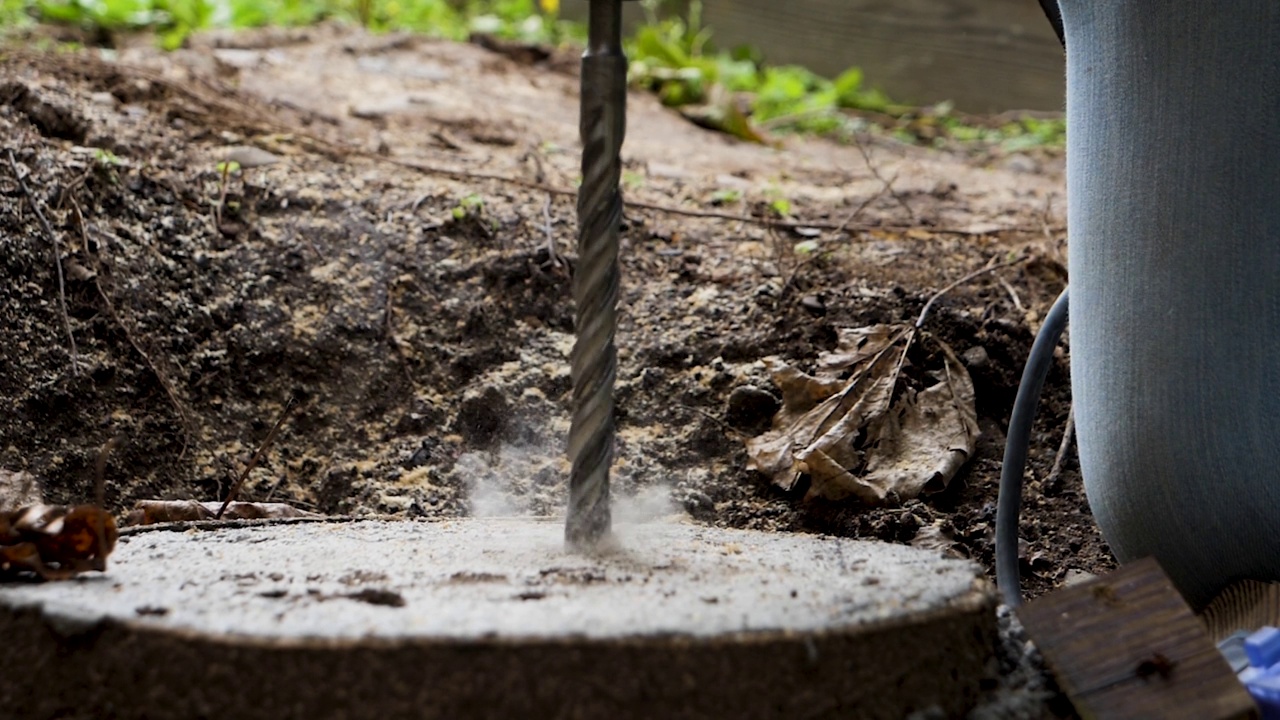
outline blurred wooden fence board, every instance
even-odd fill
[[[703,0],[703,19],[717,47],[728,48],[746,44],[759,49],[771,64],[799,64],[831,77],[854,65],[863,68],[867,82],[886,91],[893,100],[920,104],[952,100],[961,111],[996,112],[1013,109],[1062,110],[1064,91],[1064,65],[1060,45],[1036,0],[755,0]],[[568,17],[585,18],[589,3],[582,0],[564,0],[560,8]],[[642,17],[636,3],[627,3],[627,17],[632,23]]]

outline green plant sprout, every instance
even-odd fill
[[[734,204],[741,202],[743,195],[742,191],[737,189],[720,189],[713,193],[710,199],[711,205],[725,205]]]
[[[124,161],[120,157],[110,150],[102,148],[94,148],[93,153],[94,159],[97,164],[102,167],[111,167],[123,165]]]
[[[451,215],[454,221],[459,222],[463,221],[469,218],[474,219],[478,219],[483,215],[484,207],[484,199],[478,195],[472,194],[461,199],[457,205],[452,208]]]
[[[213,208],[213,213],[215,225],[215,230],[221,228],[224,210],[230,207],[234,210],[238,210],[239,205],[227,203],[227,196],[229,189],[229,181],[232,174],[240,171],[241,167],[240,163],[233,160],[216,162],[215,168],[219,175],[218,198]]]

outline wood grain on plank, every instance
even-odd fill
[[[1196,618],[1155,561],[1147,558],[1124,566],[1105,576],[1045,595],[1019,609],[1017,614],[1082,717],[1099,719],[1150,718],[1200,720],[1220,720],[1257,717],[1254,703],[1209,637],[1204,625]]]

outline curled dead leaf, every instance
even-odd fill
[[[814,376],[779,362],[772,363],[773,380],[783,393],[783,404],[769,431],[746,441],[750,468],[766,473],[778,487],[792,491],[805,474],[811,482],[805,499],[821,497],[837,501],[854,495],[868,504],[881,504],[890,496],[900,501],[942,490],[973,453],[978,435],[973,384],[965,367],[948,345],[930,334],[910,326],[882,324],[841,330],[836,351],[820,355]],[[904,372],[909,352],[917,339],[938,351],[926,355],[941,360],[940,366],[918,374],[910,383]]]
[[[142,500],[137,503],[124,520],[126,525],[143,525],[167,522],[181,522],[214,520],[222,502],[218,501],[202,502],[191,500]],[[246,519],[320,517],[318,514],[298,509],[284,503],[231,502],[221,518],[225,520]]]

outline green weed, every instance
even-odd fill
[[[0,0],[0,26],[8,28],[36,21],[74,25],[108,32],[143,30],[155,30],[159,44],[168,50],[180,47],[192,32],[210,28],[248,28],[268,25],[303,26],[330,19],[360,25],[375,31],[410,30],[448,39],[464,40],[473,32],[484,32],[523,42],[556,44],[585,37],[584,29],[559,19],[554,12],[543,11],[535,0],[299,0]]]
[[[710,30],[701,25],[701,2],[690,0],[686,19],[658,16],[660,0],[641,0],[648,20],[626,44],[632,85],[653,91],[667,105],[681,109],[693,121],[751,141],[766,142],[770,133],[805,133],[847,138],[852,132],[877,128],[913,144],[971,143],[997,145],[1010,152],[1040,146],[1061,146],[1066,128],[1061,120],[1024,119],[994,127],[974,123],[953,113],[949,104],[923,109],[893,103],[882,91],[866,85],[861,71],[855,67],[830,80],[799,66],[769,66],[751,49],[716,50]]]
[[[93,157],[100,168],[109,168],[122,165],[124,164],[124,160],[110,150],[102,148],[93,148]]]
[[[631,85],[654,92],[665,104],[679,109],[694,122],[754,142],[768,142],[773,133],[825,134],[841,140],[869,128],[915,144],[936,145],[954,143],[994,146],[1010,152],[1064,144],[1065,124],[1062,120],[1021,119],[996,125],[955,114],[948,103],[922,108],[895,104],[878,89],[867,86],[860,70],[851,69],[831,80],[800,66],[768,66],[752,48],[716,49],[710,29],[703,26],[701,0],[689,0],[685,17],[659,16],[660,0],[640,0],[648,19],[626,43]],[[152,30],[162,48],[179,48],[191,33],[208,28],[245,28],[269,25],[302,26],[329,20],[361,25],[374,31],[409,30],[447,39],[464,40],[473,32],[482,32],[526,43],[549,44],[580,43],[585,40],[585,26],[558,18],[559,0],[0,0],[0,30],[24,26],[34,21],[69,24],[106,32]]]
[[[477,219],[483,216],[484,210],[484,201],[482,197],[478,195],[473,194],[462,198],[456,206],[451,210],[451,215],[454,221],[460,222],[469,219]]]
[[[737,189],[719,189],[711,197],[710,201],[712,205],[722,205],[735,204],[742,201],[743,195],[742,191]]]

